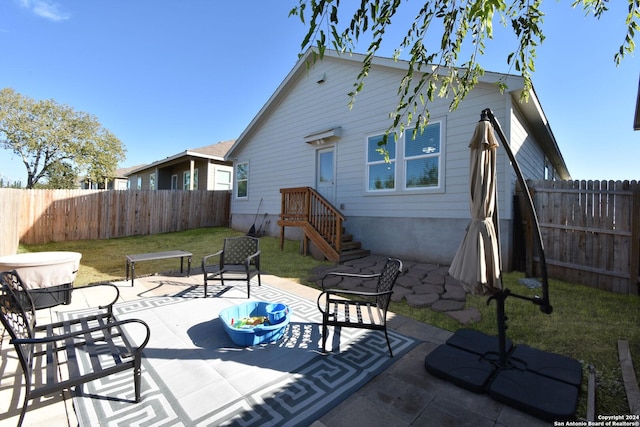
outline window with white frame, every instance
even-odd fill
[[[183,190],[189,190],[190,183],[191,177],[190,171],[184,171],[183,174]]]
[[[149,188],[150,190],[154,190],[156,189],[155,178],[155,173],[151,173],[149,176]]]
[[[395,189],[396,143],[395,138],[392,134],[388,136],[386,145],[383,145],[384,135],[376,135],[367,138],[367,173],[368,191],[376,191],[391,190]],[[388,161],[386,161],[384,149],[388,154]]]
[[[241,163],[236,166],[236,198],[248,198],[248,186],[249,166],[247,162]]]
[[[231,189],[231,180],[232,176],[230,170],[222,169],[217,169],[215,173],[215,181],[214,190],[227,190]]]
[[[367,184],[367,191],[371,193],[395,191],[393,192],[442,189],[442,140],[443,121],[432,121],[422,132],[416,131],[415,138],[412,131],[406,132],[397,141],[392,134],[388,136],[386,145],[383,144],[384,134],[375,135],[367,138],[367,156],[366,160]],[[389,158],[385,160],[385,150]]]
[[[191,188],[191,172],[189,171],[184,171],[183,176],[183,189],[186,190],[190,190]],[[193,189],[196,190],[198,189],[198,169],[196,168],[193,172]]]
[[[142,176],[137,176],[137,184],[136,188],[137,190],[141,190],[142,188]]]
[[[441,151],[440,142],[440,123],[436,122],[427,126],[422,132],[418,131],[414,140],[412,132],[410,135],[405,134],[404,152],[405,170],[405,189],[438,187],[440,183],[440,155]]]
[[[171,189],[173,190],[177,190],[178,186],[178,175],[175,174],[171,176]]]

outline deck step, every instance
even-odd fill
[[[341,251],[339,263],[344,263],[344,262],[356,259],[363,258],[370,255],[371,254],[369,250],[363,249],[357,249],[353,250]]]

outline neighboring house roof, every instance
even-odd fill
[[[529,101],[525,103],[519,103],[520,97],[524,89],[524,80],[519,76],[491,72],[487,72],[478,79],[482,82],[495,83],[501,82],[507,85],[507,90],[531,127],[532,132],[546,156],[550,160],[561,179],[571,179],[570,174],[537,96],[533,88],[529,94]],[[230,159],[236,156],[238,151],[268,117],[271,110],[279,105],[281,100],[288,95],[290,87],[300,74],[309,72],[307,64],[311,60],[312,50],[310,49],[299,60],[283,81],[228,151],[225,159]],[[387,58],[375,57],[373,65],[403,70],[407,70],[408,62]],[[366,55],[356,54],[340,55],[337,51],[326,50],[324,56],[343,60],[362,63]],[[436,70],[435,65],[432,70]]]
[[[126,175],[130,172],[135,169],[141,169],[146,165],[138,165],[124,168],[119,168],[115,170],[113,175],[107,178],[110,180],[123,179],[127,179]],[[86,176],[82,176],[77,179],[76,183],[80,188],[84,184],[87,178]]]
[[[140,169],[147,166],[146,164],[142,164],[138,165],[129,167],[116,169],[116,170],[114,174],[114,178],[119,178],[126,179],[127,174],[134,170]]]
[[[159,160],[152,163],[139,166],[133,168],[124,175],[128,176],[139,171],[155,167],[164,164],[176,161],[186,157],[196,157],[205,159],[216,160],[223,162],[227,162],[225,156],[236,140],[230,140],[194,149],[188,149],[184,151],[168,157],[162,160]]]

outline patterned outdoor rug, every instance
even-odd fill
[[[383,333],[347,328],[329,336],[328,345],[333,345],[334,352],[323,355],[320,351],[321,339],[321,318],[315,303],[263,284],[261,288],[256,285],[252,289],[252,300],[284,303],[292,308],[293,316],[282,339],[275,343],[243,348],[235,346],[224,330],[217,314],[224,308],[246,302],[246,286],[236,286],[223,293],[221,297],[192,298],[202,292],[200,287],[185,291],[182,296],[147,298],[117,305],[116,314],[117,319],[138,318],[147,322],[151,329],[151,339],[144,351],[141,402],[133,403],[133,377],[130,371],[102,380],[97,380],[78,388],[74,403],[80,426],[132,426],[284,425],[291,426],[308,425],[346,398],[409,351],[418,342],[393,331],[388,331],[395,357],[390,359]]]

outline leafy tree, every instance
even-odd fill
[[[426,104],[436,96],[451,99],[450,109],[455,110],[460,102],[473,88],[484,71],[478,61],[485,52],[486,42],[493,38],[493,25],[497,18],[506,26],[510,26],[516,38],[516,49],[507,55],[507,63],[523,76],[525,89],[531,89],[531,73],[535,70],[536,47],[544,41],[542,0],[424,0],[399,47],[395,50],[394,59],[398,59],[402,51],[409,51],[407,74],[399,83],[398,94],[400,98],[396,110],[392,114],[393,124],[388,130],[401,130],[415,122],[415,130],[425,127],[430,116]],[[358,2],[341,2],[337,0],[299,0],[299,4],[290,11],[290,16],[297,16],[309,29],[301,44],[302,51],[314,46],[313,60],[321,59],[328,45],[342,53],[351,53],[360,41],[369,42],[361,70],[354,84],[350,104],[363,87],[374,57],[403,0],[362,0]],[[628,0],[627,33],[624,41],[613,57],[618,65],[626,54],[633,52],[635,31],[640,28],[640,0]],[[572,6],[598,18],[608,10],[607,6],[610,0],[572,0]],[[471,52],[466,60],[460,58],[462,52]],[[524,90],[523,96],[528,96],[528,90]]]
[[[41,181],[48,181],[48,188],[53,182],[65,186],[72,175],[74,181],[78,175],[85,174],[96,182],[113,175],[118,163],[124,159],[125,151],[121,141],[98,122],[97,118],[89,114],[75,111],[71,107],[58,104],[52,100],[37,101],[21,95],[10,88],[0,89],[0,146],[11,151],[20,157],[27,170],[27,181],[26,188],[33,188]]]
[[[46,182],[35,184],[34,188],[53,189],[71,189],[76,188],[78,179],[78,177],[74,170],[73,165],[67,162],[59,161],[61,162],[53,162],[43,177]]]

